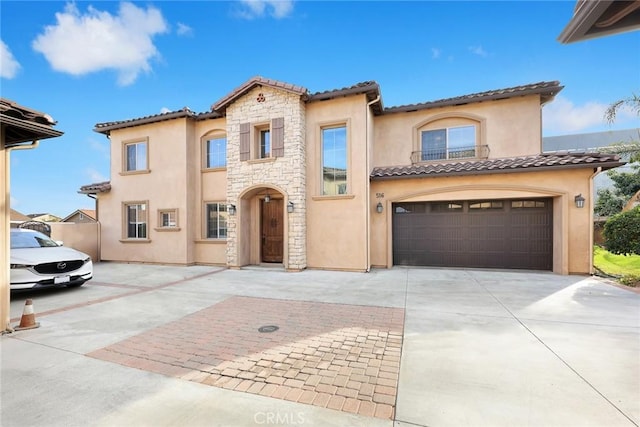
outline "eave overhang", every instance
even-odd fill
[[[15,102],[5,98],[0,98],[0,124],[4,129],[4,143],[7,148],[33,142],[39,140],[62,136],[63,132],[52,128],[57,122],[47,114],[27,108]]]
[[[95,183],[83,186],[82,186],[78,192],[80,194],[95,195],[99,193],[105,193],[111,191],[111,186],[110,181],[104,181],[106,182]]]
[[[606,0],[608,1],[592,0],[579,0],[576,4],[573,16],[567,25],[558,37],[559,42],[566,44],[623,32],[640,29],[640,1]]]

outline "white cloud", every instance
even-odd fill
[[[161,114],[165,114],[170,112],[173,110],[170,110],[170,109],[166,107],[162,107],[160,111]]]
[[[187,25],[179,22],[177,25],[177,34],[183,36],[188,36],[193,34],[193,29]]]
[[[431,48],[432,55],[432,59],[438,59],[441,55],[441,50],[437,48]]]
[[[95,183],[108,181],[108,178],[104,177],[100,172],[92,168],[89,168],[85,169],[85,175],[89,178],[90,182]]]
[[[593,127],[602,126],[606,124],[604,117],[605,111],[609,105],[596,102],[588,102],[583,105],[576,105],[569,100],[561,96],[556,96],[554,101],[546,105],[543,109],[543,125],[545,133],[552,133],[556,134],[565,133],[571,133],[588,129]],[[623,119],[627,115],[627,111],[621,110],[619,117]]]
[[[160,55],[152,41],[153,36],[167,32],[168,27],[160,11],[152,7],[145,9],[139,8],[132,3],[122,2],[117,15],[112,15],[89,6],[85,14],[81,14],[74,3],[67,3],[64,12],[56,13],[57,24],[48,26],[32,43],[33,48],[44,55],[54,70],[76,75],[81,75],[106,69],[113,69],[118,71],[118,84],[123,85],[132,84],[141,72],[148,72],[152,69],[148,61]]]
[[[17,73],[20,68],[20,64],[16,60],[8,47],[4,42],[0,40],[0,77],[4,78],[11,79],[16,76]]]
[[[478,45],[479,46],[471,46],[468,48],[470,52],[476,55],[483,57],[488,57],[488,52],[486,52],[482,46]]]
[[[279,19],[289,16],[293,10],[293,6],[294,2],[291,0],[240,0],[240,6],[239,16],[245,19],[251,19],[263,17],[267,13],[274,18]]]
[[[12,196],[10,196],[10,208],[17,210],[16,208],[19,207],[20,204],[18,200]]]

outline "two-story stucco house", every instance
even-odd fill
[[[619,158],[611,155],[542,153],[541,110],[563,87],[557,82],[542,82],[411,105],[384,108],[378,83],[366,82],[345,88],[312,93],[303,87],[255,76],[213,104],[209,112],[196,114],[188,109],[127,120],[96,124],[96,131],[110,137],[112,162],[111,181],[83,186],[80,192],[97,196],[101,231],[101,251],[103,260],[182,264],[218,264],[236,268],[274,262],[291,271],[309,268],[366,271],[373,267],[404,265],[534,269],[563,273],[589,273],[591,269],[592,179],[598,172],[621,165]]]

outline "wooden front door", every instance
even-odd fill
[[[283,234],[283,199],[271,199],[268,203],[262,200],[262,217],[261,234],[262,238],[261,251],[261,256],[262,262],[282,263],[283,259],[283,243],[284,239]]]

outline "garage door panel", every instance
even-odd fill
[[[532,200],[508,200],[405,203],[393,206],[393,257],[395,265],[417,265],[447,267],[506,268],[550,270],[552,266],[552,199],[536,199]]]

